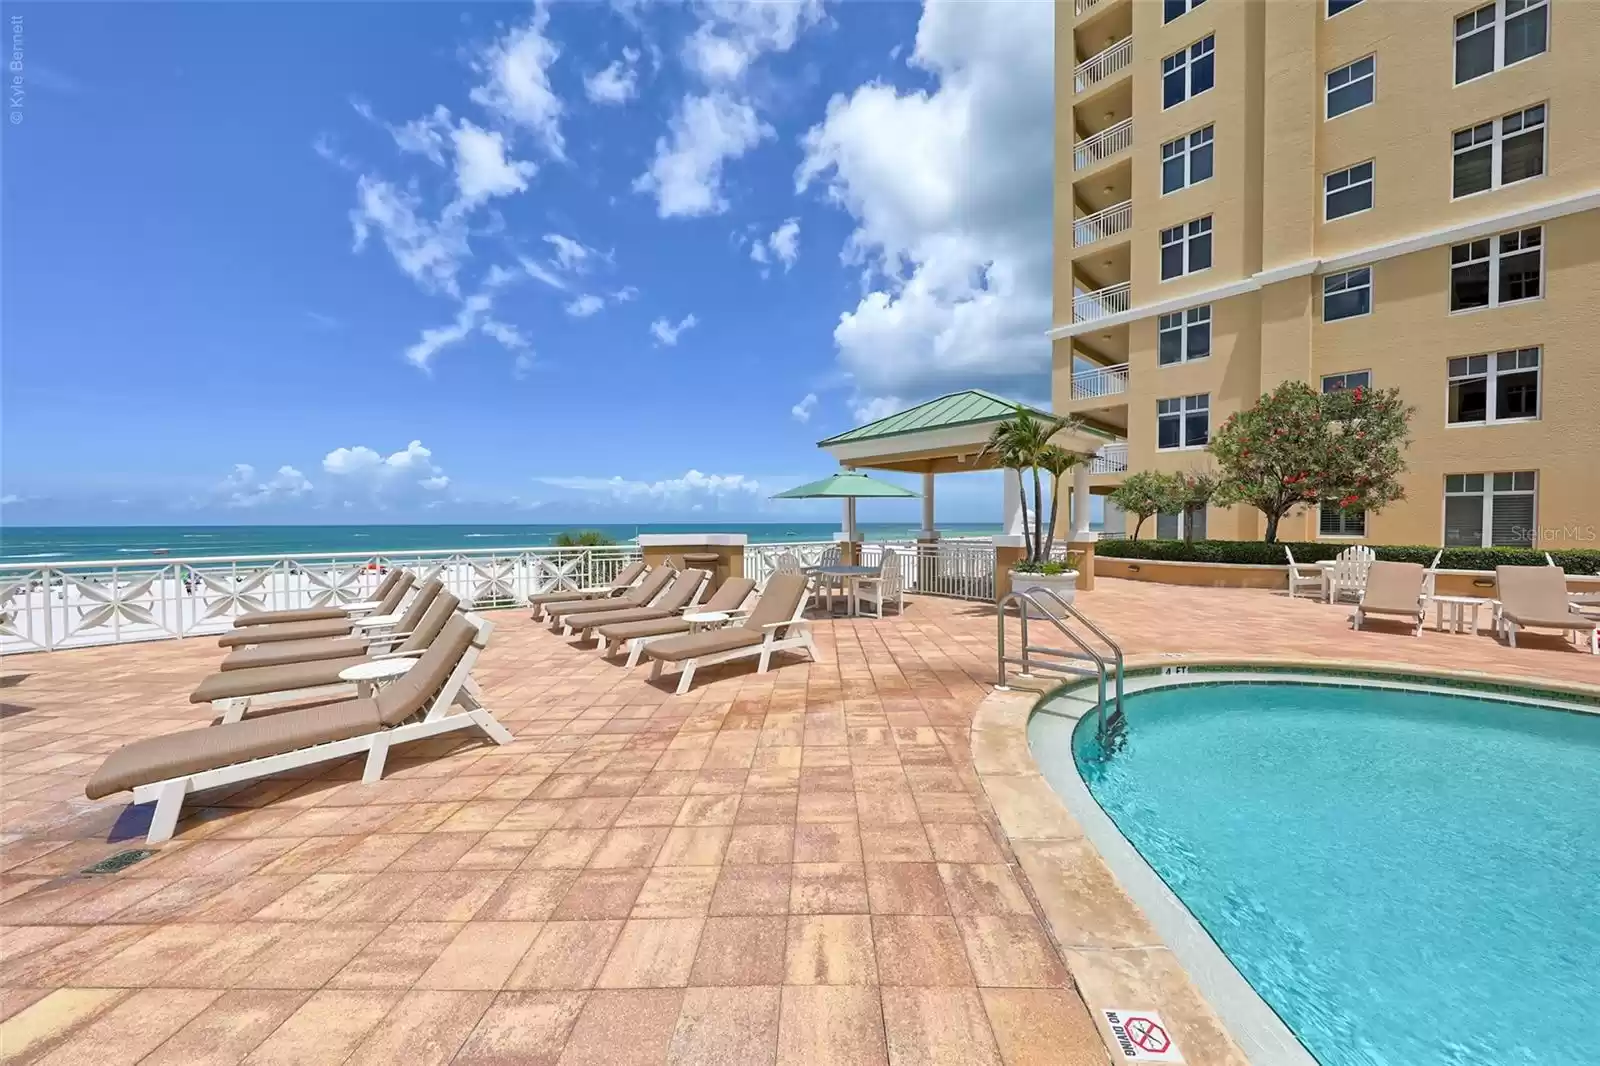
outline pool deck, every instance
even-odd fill
[[[130,740],[209,722],[186,695],[222,655],[207,638],[8,657],[0,680],[0,1057],[9,1062],[196,1063],[921,1063],[1063,1064],[1109,1061],[1083,999],[1149,995],[1174,975],[1127,964],[1112,990],[1088,986],[1062,929],[1109,907],[1103,886],[1041,894],[1040,831],[1015,822],[1016,795],[991,804],[978,768],[1019,756],[1013,741],[971,729],[981,708],[1029,708],[1033,697],[993,692],[994,612],[984,605],[913,596],[902,618],[817,621],[821,664],[788,657],[768,675],[745,663],[706,669],[684,697],[506,610],[476,672],[488,706],[518,739],[504,748],[440,739],[398,750],[382,783],[361,785],[353,762],[195,799],[172,842],[117,875],[80,875],[92,862],[140,845],[148,809],[83,799],[82,786],[105,753]],[[1399,663],[1568,682],[1600,682],[1600,661],[1548,636],[1510,650],[1486,636],[1348,630],[1349,610],[1263,592],[1105,581],[1081,605],[1134,655],[1211,654]],[[1183,1044],[1189,1063],[1238,1061],[1225,1037],[1214,1046],[1196,1031]]]

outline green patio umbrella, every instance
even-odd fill
[[[858,472],[841,472],[817,481],[809,483],[775,494],[772,499],[840,498],[846,501],[845,513],[846,535],[854,542],[856,529],[854,500],[858,498],[917,498],[920,494]]]

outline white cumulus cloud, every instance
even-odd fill
[[[834,335],[841,365],[870,394],[931,390],[949,384],[1028,379],[1048,368],[1052,266],[1053,8],[1046,4],[927,4],[923,10],[910,63],[937,78],[937,89],[902,92],[877,81],[830,100],[824,120],[803,137],[805,157],[796,174],[798,190],[818,185],[857,221],[844,258],[865,268],[868,288],[855,308],[842,314]]]
[[[792,416],[801,423],[808,423],[820,399],[815,393],[809,393],[791,408]]]
[[[675,325],[665,318],[660,318],[652,322],[650,326],[650,332],[658,344],[670,347],[676,345],[681,335],[698,324],[695,314],[689,313]]]
[[[594,294],[582,294],[566,304],[565,309],[566,313],[572,317],[583,318],[592,316],[604,308],[604,298]]]
[[[485,78],[485,83],[472,89],[470,98],[505,121],[532,131],[542,142],[547,152],[554,158],[564,158],[564,142],[560,127],[564,106],[551,84],[549,70],[560,54],[560,49],[545,33],[549,19],[548,9],[540,5],[528,23],[514,28],[483,51],[476,59],[475,66]]]
[[[732,497],[759,497],[763,491],[760,481],[741,474],[706,474],[692,468],[680,477],[654,481],[632,480],[617,476],[606,478],[587,476],[546,476],[533,479],[542,484],[594,497],[609,498],[621,502],[654,502],[669,506],[682,506],[695,499],[713,499]]]
[[[513,160],[507,157],[507,143],[499,132],[483,129],[464,119],[452,134],[456,155],[456,177],[460,201],[475,205],[494,197],[517,193],[526,189],[528,180],[537,172],[537,166],[530,162]]]
[[[686,97],[670,120],[667,135],[658,139],[649,169],[635,180],[634,190],[655,195],[659,218],[690,217],[721,214],[729,207],[722,190],[724,163],[738,158],[775,133],[772,127],[759,118],[753,104],[718,90],[708,94]]]
[[[373,494],[402,491],[415,488],[430,492],[441,491],[449,485],[449,478],[433,461],[431,451],[418,440],[411,440],[405,448],[385,456],[376,450],[363,445],[336,448],[325,456],[322,463],[324,471],[348,487],[360,488]]]
[[[585,77],[584,82],[586,96],[593,103],[609,106],[622,105],[636,96],[638,75],[637,69],[640,53],[636,48],[623,48],[622,58]]]
[[[765,239],[753,239],[750,246],[750,258],[764,267],[775,261],[782,264],[786,273],[798,258],[800,226],[798,218],[789,218]],[[763,269],[762,276],[767,277],[768,271]]]
[[[744,77],[753,63],[765,52],[786,52],[791,49],[804,29],[821,21],[824,12],[821,0],[773,0],[769,2],[753,3],[746,0],[712,0],[699,6],[704,19],[684,44],[682,55],[685,65],[709,83],[734,82]]]
[[[859,424],[871,423],[896,413],[908,406],[900,397],[890,395],[867,398],[857,398],[853,405],[852,413]]]
[[[236,464],[218,488],[226,497],[224,502],[227,507],[248,508],[299,498],[312,490],[314,486],[299,470],[290,465],[283,465],[271,477],[264,479],[258,478],[254,467],[249,464]]]

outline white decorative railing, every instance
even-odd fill
[[[1127,67],[1131,63],[1133,40],[1131,35],[1111,45],[1093,57],[1080,64],[1075,70],[1075,80],[1076,92],[1081,92]]]
[[[1131,305],[1131,291],[1129,282],[1121,282],[1095,291],[1077,294],[1073,301],[1074,322],[1089,322],[1113,315],[1127,312]]]
[[[884,551],[899,551],[903,585],[907,592],[994,601],[995,550],[992,541],[985,539],[941,541],[927,548],[910,541],[861,545],[862,566],[878,566]],[[745,575],[763,586],[775,570],[779,559],[786,554],[794,554],[802,567],[818,565],[826,552],[839,546],[831,541],[748,544],[745,550]]]
[[[1117,365],[1076,372],[1072,377],[1072,399],[1095,398],[1121,394],[1127,392],[1129,365],[1125,363]]]
[[[1073,231],[1074,246],[1082,246],[1128,230],[1132,223],[1132,204],[1130,199],[1075,220]]]
[[[1133,141],[1133,118],[1128,118],[1080,141],[1074,146],[1074,170],[1084,169],[1130,148]]]
[[[1102,1],[1100,0],[1075,0],[1075,16],[1081,17]]]
[[[1128,445],[1125,442],[1105,445],[1089,461],[1089,474],[1108,474],[1123,473],[1128,470]]]
[[[517,606],[536,593],[605,583],[640,553],[634,545],[612,547],[410,551],[217,558],[157,558],[40,566],[0,563],[0,654],[177,638],[226,631],[237,616],[251,612],[337,605],[367,599],[389,569],[400,567],[413,571],[420,582],[437,576],[448,590],[476,609]]]

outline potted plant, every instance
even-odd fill
[[[1077,428],[1077,420],[1069,418],[1042,419],[1019,405],[1015,417],[995,427],[984,451],[995,456],[1003,467],[1017,471],[1020,501],[1023,518],[1024,558],[1010,569],[1011,590],[1049,589],[1067,603],[1073,602],[1079,574],[1073,564],[1078,553],[1066,553],[1066,558],[1056,558],[1055,537],[1064,474],[1086,458],[1050,443],[1053,436],[1066,429]],[[1044,521],[1041,470],[1051,475],[1052,489],[1048,530]],[[1027,494],[1020,475],[1025,471],[1032,473],[1033,501],[1031,525]]]

